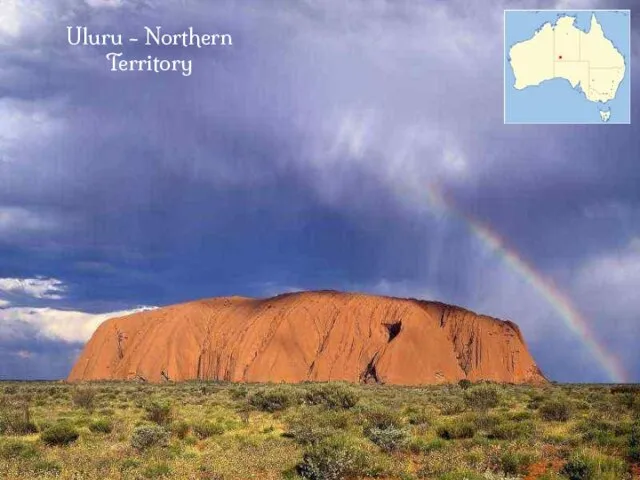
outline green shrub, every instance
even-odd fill
[[[635,385],[630,384],[626,385],[617,385],[610,388],[610,392],[613,394],[640,394],[640,385]]]
[[[492,385],[477,385],[465,391],[464,396],[465,401],[472,409],[483,411],[496,407],[499,403],[500,399],[498,391],[496,387]]]
[[[246,398],[248,394],[248,390],[245,386],[241,385],[233,388],[230,391],[230,397],[234,400],[241,400]]]
[[[629,456],[630,460],[636,462],[640,462],[640,420],[633,425],[629,440]]]
[[[522,475],[526,474],[530,466],[533,462],[535,458],[532,454],[527,453],[507,451],[501,454],[500,459],[500,470],[507,475]]]
[[[454,439],[471,438],[476,434],[476,427],[473,423],[467,422],[451,422],[447,424],[439,426],[436,431],[437,435],[441,438],[448,440]]]
[[[159,463],[152,465],[148,466],[143,472],[144,477],[153,479],[165,477],[171,475],[171,469],[167,463]]]
[[[438,477],[438,480],[487,480],[487,476],[465,469],[457,471],[446,473]]]
[[[388,452],[396,451],[404,449],[407,445],[410,438],[410,434],[406,429],[390,426],[386,428],[381,428],[373,427],[367,430],[366,435],[372,442],[384,450]]]
[[[470,380],[466,379],[463,379],[458,382],[458,384],[462,390],[466,390],[470,387],[472,386],[472,382]]]
[[[621,447],[626,443],[627,435],[631,432],[630,425],[615,422],[600,418],[597,416],[592,416],[582,421],[575,427],[575,431],[581,434],[582,439],[584,442],[606,447]]]
[[[144,407],[146,412],[146,418],[151,421],[159,425],[167,425],[172,421],[173,415],[173,407],[170,400],[156,398],[147,402]]]
[[[535,427],[534,422],[526,421],[519,422],[513,421],[509,421],[496,424],[489,432],[488,437],[492,439],[505,440],[515,440],[529,437],[533,434]]]
[[[407,419],[408,423],[412,425],[428,425],[431,423],[432,417],[431,413],[427,410],[423,408],[413,407],[409,407],[405,412]]]
[[[561,474],[571,480],[590,480],[593,476],[593,470],[591,464],[581,457],[574,457],[569,460],[562,468],[560,472]]]
[[[30,420],[18,419],[14,419],[7,423],[6,433],[17,435],[28,435],[33,434],[38,432],[38,428],[36,424]]]
[[[83,408],[90,411],[94,409],[94,405],[96,394],[95,389],[91,388],[76,388],[72,394],[72,400],[74,405],[78,407]]]
[[[60,475],[62,468],[59,464],[53,461],[45,460],[38,460],[33,464],[32,468],[33,472],[40,476],[49,476],[56,477]]]
[[[174,422],[171,426],[171,432],[175,435],[180,439],[184,439],[187,435],[190,429],[190,427],[188,423],[184,421],[180,421],[178,422]]]
[[[0,457],[7,459],[29,459],[37,456],[38,452],[33,443],[19,440],[10,440],[0,445]]]
[[[367,453],[344,437],[332,437],[312,446],[304,453],[302,462],[297,467],[298,473],[302,478],[310,480],[339,480],[350,478],[367,476],[370,472],[372,465]]]
[[[14,395],[18,393],[18,389],[17,386],[13,385],[8,385],[4,387],[4,393],[8,395]]]
[[[517,411],[515,412],[511,412],[507,413],[507,418],[510,420],[514,421],[518,421],[531,420],[533,417],[532,413],[528,411]]]
[[[375,406],[362,412],[364,422],[365,430],[372,428],[385,429],[393,427],[399,428],[402,424],[402,421],[398,412],[394,411],[382,406]]]
[[[296,423],[287,429],[284,436],[294,439],[299,445],[310,445],[318,443],[336,434],[336,430],[331,428],[315,425],[305,425]]]
[[[425,454],[433,451],[442,449],[446,444],[441,438],[438,438],[428,441],[420,437],[411,440],[408,446],[409,450],[413,453],[418,454]]]
[[[448,396],[440,400],[439,405],[440,412],[444,415],[456,415],[461,413],[466,410],[466,404],[461,398],[453,396]]]
[[[165,446],[168,444],[169,436],[167,431],[162,427],[155,425],[143,425],[134,429],[131,439],[131,445],[138,450],[144,450],[151,447],[158,446]]]
[[[299,403],[300,399],[299,393],[294,388],[283,386],[278,386],[259,390],[250,396],[248,400],[250,405],[259,410],[270,412],[280,411]]]
[[[37,433],[38,429],[36,425],[31,419],[31,397],[27,395],[23,395],[9,400],[5,398],[0,398],[0,434],[23,435],[27,435]]]
[[[555,398],[557,399],[551,399],[545,402],[540,406],[539,411],[543,419],[547,421],[554,421],[565,422],[569,420],[571,416],[571,410],[570,405],[567,400]]]
[[[224,433],[225,429],[223,425],[217,422],[206,421],[192,426],[192,429],[194,433],[198,438],[203,439],[216,435],[220,435]]]
[[[340,408],[348,409],[355,406],[359,400],[359,396],[353,388],[342,384],[337,384],[316,384],[306,387],[305,398],[305,402],[312,405],[323,405],[331,409]]]
[[[628,467],[625,462],[618,459],[602,455],[590,455],[583,453],[577,453],[572,456],[562,468],[560,473],[570,480],[591,480],[620,479],[625,477]]]
[[[41,440],[46,444],[50,446],[63,446],[68,445],[76,441],[79,437],[79,432],[74,426],[66,422],[61,422],[52,425],[45,429],[41,434]]]
[[[90,431],[95,433],[99,433],[108,434],[112,432],[113,428],[113,424],[110,420],[106,419],[98,419],[91,422],[89,426]]]
[[[308,445],[316,443],[325,439],[335,434],[341,430],[343,431],[349,429],[353,422],[351,415],[347,412],[342,410],[321,410],[304,408],[288,416],[286,420],[287,428],[284,435],[293,439],[298,443],[302,445]]]

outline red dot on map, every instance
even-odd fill
[[[558,58],[561,59],[563,58],[561,54]]]

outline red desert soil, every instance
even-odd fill
[[[288,293],[268,299],[230,297],[209,299],[171,306],[108,320],[99,327],[87,344],[68,377],[69,381],[116,379],[137,379],[154,382],[196,379],[241,382],[289,382],[337,380],[409,385],[455,382],[462,379],[517,383],[538,383],[546,381],[527,349],[519,328],[514,323],[476,314],[461,308],[433,302],[330,291]]]

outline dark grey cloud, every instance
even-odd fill
[[[638,146],[631,127],[565,127],[503,126],[502,121],[502,8],[532,7],[532,2],[498,2],[491,6],[461,2],[274,2],[258,5],[245,2],[105,2],[58,2],[31,2],[33,10],[8,10],[16,21],[0,33],[0,278],[59,277],[69,288],[54,309],[98,313],[222,294],[262,295],[283,288],[345,288],[438,298],[519,322],[545,371],[562,380],[606,380],[606,374],[566,325],[553,305],[465,223],[465,214],[488,226],[571,299],[611,351],[618,351],[629,371],[639,362],[626,340],[637,330],[638,302],[630,293],[638,282],[636,263],[611,260],[632,257],[640,229]],[[193,52],[126,48],[126,55],[186,56],[194,59],[193,76],[109,73],[102,48],[76,49],[65,44],[66,24],[136,32],[144,25],[162,24],[165,29],[223,30],[234,35],[234,48]],[[445,192],[461,213],[438,207],[428,193],[430,184]],[[585,7],[579,2],[535,2],[535,7],[573,6]],[[605,292],[616,301],[610,305],[593,292]]]

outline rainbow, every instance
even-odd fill
[[[606,372],[612,382],[619,383],[625,382],[628,377],[619,360],[602,345],[591,330],[588,322],[572,303],[568,296],[556,287],[552,281],[537,271],[514,249],[509,246],[506,241],[490,228],[476,219],[462,211],[434,185],[428,185],[427,191],[431,205],[445,212],[462,221],[480,241],[490,249],[498,253],[504,262],[547,300],[567,326],[595,356],[602,367]]]

